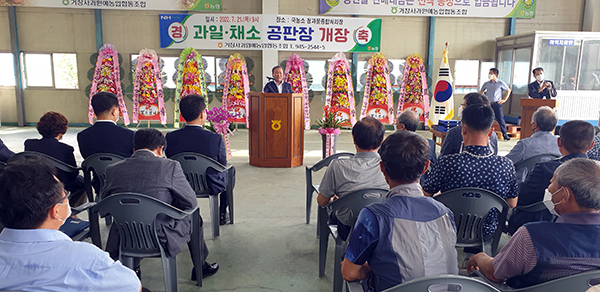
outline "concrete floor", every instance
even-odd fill
[[[210,253],[207,261],[220,263],[220,269],[217,274],[204,279],[203,287],[197,287],[190,279],[192,264],[187,247],[178,256],[178,279],[179,291],[236,291],[240,292],[263,291],[331,291],[333,269],[334,245],[330,240],[326,273],[324,278],[318,278],[318,241],[316,237],[316,206],[312,208],[312,219],[309,225],[305,224],[305,166],[288,169],[274,168],[259,168],[248,165],[248,130],[237,130],[231,138],[233,157],[228,161],[237,168],[237,180],[234,192],[235,216],[235,224],[222,226],[220,237],[212,241],[211,236],[208,200],[198,200],[204,222],[206,243]],[[34,127],[0,127],[0,137],[11,150],[18,152],[23,150],[23,140],[31,138],[41,138]],[[160,259],[145,259],[142,263],[142,280],[143,286],[153,291],[164,291]],[[321,160],[321,144],[320,135],[313,130],[305,132],[305,144],[304,165],[313,164]],[[337,152],[355,152],[350,131],[346,130],[338,137]],[[84,128],[70,128],[62,141],[74,147],[76,159],[80,165],[83,160],[79,153],[75,135]],[[499,155],[504,155],[517,143],[514,139],[508,142],[499,141]],[[102,219],[101,230],[104,244],[108,230]],[[323,171],[314,175],[314,181],[320,181]],[[424,131],[418,132],[431,139],[431,133]],[[462,249],[459,255],[459,264],[462,260]],[[501,246],[508,240],[503,237]]]

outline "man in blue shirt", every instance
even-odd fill
[[[495,68],[490,68],[488,77],[489,81],[488,81],[483,84],[480,92],[485,93],[490,102],[496,118],[498,122],[505,141],[509,141],[511,139],[507,134],[507,130],[502,108],[502,104],[506,102],[510,96],[511,90],[504,81],[497,79],[499,71]],[[506,94],[503,98],[503,91],[506,91]]]
[[[0,174],[0,221],[6,227],[0,234],[0,290],[49,291],[141,291],[141,284],[133,271],[112,260],[107,253],[91,244],[83,242],[74,242],[58,229],[70,215],[69,199],[62,185],[53,174],[54,167],[35,161],[22,160],[8,163]]]
[[[348,245],[341,269],[343,278],[349,281],[361,280],[365,291],[381,291],[410,280],[422,277],[446,274],[457,274],[456,233],[453,214],[447,207],[431,198],[425,197],[419,184],[419,178],[427,169],[429,165],[428,157],[429,147],[426,139],[415,133],[407,131],[399,131],[387,137],[380,149],[381,161],[380,168],[390,188],[383,202],[368,205],[360,212]]]

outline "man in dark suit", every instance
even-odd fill
[[[222,136],[216,133],[204,129],[203,126],[207,118],[205,99],[199,95],[188,95],[180,100],[180,107],[181,113],[186,122],[186,126],[181,129],[166,134],[167,147],[165,153],[169,158],[177,154],[185,152],[192,152],[208,156],[223,165],[227,165],[227,159],[225,145]],[[223,225],[227,223],[226,216],[226,210],[228,203],[227,197],[224,192],[227,185],[227,174],[218,172],[209,168],[207,171],[207,178],[208,188],[211,195],[220,195],[220,224]]]
[[[110,153],[124,157],[128,157],[132,155],[133,151],[132,141],[134,132],[126,128],[118,126],[116,123],[119,119],[119,105],[117,95],[107,92],[99,92],[92,97],[92,106],[97,119],[94,125],[80,132],[77,136],[80,152],[84,159],[96,153]]]
[[[107,167],[106,174],[106,182],[102,191],[103,197],[120,192],[131,192],[144,194],[155,198],[182,210],[189,210],[195,208],[197,204],[195,193],[188,182],[179,163],[175,161],[162,158],[162,154],[166,141],[162,133],[155,129],[148,128],[139,130],[135,133],[133,142],[135,151],[132,156]],[[157,234],[160,242],[165,249],[167,256],[174,257],[178,254],[189,240],[192,232],[191,227],[191,218],[185,218],[181,220],[177,220],[158,215],[157,220]],[[107,242],[106,249],[114,260],[119,258],[119,233],[114,223],[111,228]],[[219,267],[217,263],[209,264],[204,261],[203,276],[209,276],[215,273]],[[136,271],[139,276],[139,262],[138,260]],[[209,255],[206,247],[202,255]]]
[[[569,160],[576,158],[588,158],[586,153],[593,146],[594,130],[592,125],[586,121],[578,120],[571,120],[564,124],[560,129],[559,137],[557,141],[559,150],[563,157],[544,162],[537,163],[520,188],[517,207],[529,205],[543,201],[546,190],[550,184],[555,171],[560,165]],[[508,221],[508,231],[512,234],[522,225],[529,222],[544,221],[550,221],[554,218],[547,209],[535,212],[524,212],[516,208]]]
[[[265,93],[293,93],[290,83],[283,81],[284,73],[283,75],[283,70],[281,66],[276,66],[272,68],[272,73],[274,80],[267,83],[262,91]]]
[[[557,96],[557,92],[552,81],[544,79],[544,73],[543,68],[539,67],[533,70],[532,72],[536,80],[528,85],[528,94],[531,98],[542,99],[547,98],[545,99],[550,99]]]
[[[9,158],[13,156],[15,153],[9,149],[8,149],[1,139],[0,140],[0,161],[3,162],[7,162]]]

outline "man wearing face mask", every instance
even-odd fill
[[[113,261],[106,252],[91,244],[84,242],[74,242],[67,236],[58,230],[70,214],[69,199],[62,185],[53,174],[53,167],[37,160],[21,160],[8,163],[0,173],[0,222],[6,227],[0,234],[0,290],[39,291],[140,291],[141,285],[135,273],[117,261]]]
[[[272,68],[272,73],[274,80],[267,83],[262,91],[265,93],[293,93],[292,91],[291,84],[287,82],[283,81],[284,73],[283,75],[283,70],[281,66],[276,66]]]
[[[544,203],[550,211],[559,216],[556,222],[541,222],[529,223],[519,228],[506,245],[502,249],[497,256],[493,258],[483,253],[479,253],[471,258],[468,263],[468,272],[478,269],[489,279],[496,282],[500,282],[507,278],[507,284],[515,288],[527,287],[558,278],[564,277],[594,269],[600,269],[600,249],[596,246],[600,240],[600,162],[583,158],[576,158],[566,162],[557,169],[552,178],[551,183],[545,191]]]
[[[561,127],[559,137],[557,140],[558,147],[562,157],[557,159],[544,162],[537,163],[533,169],[529,174],[521,186],[519,192],[519,200],[515,209],[508,222],[508,233],[514,233],[521,226],[527,222],[544,221],[548,221],[552,220],[552,216],[547,210],[543,210],[535,212],[524,212],[518,208],[543,201],[544,191],[548,186],[555,171],[560,165],[573,158],[588,158],[586,153],[593,146],[594,128],[588,121],[574,120],[567,122]]]
[[[509,141],[511,139],[507,134],[507,129],[504,117],[502,108],[502,104],[506,102],[510,96],[511,90],[504,81],[497,79],[499,71],[495,68],[490,68],[488,77],[489,81],[487,81],[483,84],[480,92],[486,94],[486,95],[490,102],[496,118],[498,122],[505,141]],[[503,91],[506,91],[506,95],[503,97]]]
[[[544,72],[543,68],[539,67],[533,70],[532,72],[536,80],[528,85],[528,94],[531,98],[542,99],[547,98],[545,99],[550,99],[557,96],[557,92],[552,81],[548,80],[545,80]]]

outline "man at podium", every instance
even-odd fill
[[[283,70],[281,66],[275,66],[272,70],[273,80],[268,82],[265,86],[263,90],[264,93],[293,93],[292,91],[291,84],[283,81]]]
[[[557,96],[557,92],[552,81],[544,79],[544,72],[543,68],[539,67],[533,70],[532,72],[536,80],[528,85],[528,95],[532,98],[542,99],[547,98],[545,99],[550,99]]]

